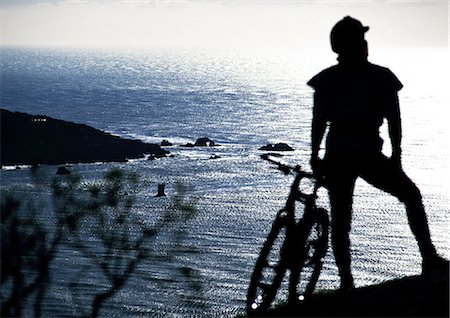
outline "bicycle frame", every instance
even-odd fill
[[[274,299],[286,271],[290,271],[288,294],[288,304],[303,300],[311,295],[319,277],[322,264],[322,259],[326,252],[328,244],[328,216],[327,211],[316,207],[317,190],[324,185],[311,173],[304,172],[299,166],[291,167],[268,155],[263,155],[262,158],[274,164],[285,174],[294,174],[294,179],[284,208],[278,212],[268,236],[255,265],[247,296],[247,311],[249,315],[267,310]],[[313,263],[313,268],[311,277],[307,283],[304,293],[298,297],[297,292],[297,286],[303,269]],[[301,191],[300,184],[304,178],[313,179],[314,185],[312,193],[308,194]],[[282,238],[282,245],[279,253],[275,253],[278,260],[275,266],[271,264],[270,258],[274,248],[274,242]],[[304,203],[304,213],[298,222],[295,218],[296,201]],[[269,269],[274,272],[274,279],[269,283],[264,282],[264,272]],[[317,231],[317,239],[311,239],[310,236],[313,231]],[[285,235],[283,240],[281,229],[285,229]],[[309,257],[310,262],[306,262]],[[258,293],[259,289],[263,292]]]

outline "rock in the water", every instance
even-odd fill
[[[56,174],[59,175],[67,175],[71,174],[70,170],[67,168],[63,166],[59,167],[58,168]]]
[[[201,147],[207,146],[214,147],[212,146],[217,146],[214,141],[206,137],[202,137],[204,138],[198,138],[194,145],[195,146],[203,146]]]
[[[269,143],[265,146],[259,148],[259,150],[268,151],[293,151],[294,149],[292,147],[285,143],[278,143],[274,145],[273,145]]]
[[[164,141],[163,139],[160,145],[163,147],[169,147],[173,145],[172,143],[167,140],[164,139]]]

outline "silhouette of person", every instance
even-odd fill
[[[423,273],[448,265],[448,261],[439,257],[432,243],[420,191],[402,169],[401,162],[401,122],[398,97],[398,92],[403,85],[389,69],[368,62],[368,46],[364,36],[370,27],[363,26],[360,21],[347,16],[341,20],[332,28],[330,36],[332,49],[338,56],[338,64],[325,69],[313,77],[307,84],[315,89],[312,126],[312,146],[311,164],[313,171],[326,176],[331,207],[332,229],[332,244],[341,282],[341,289],[345,290],[355,288],[351,269],[351,259],[349,234],[351,227],[352,203],[353,192],[356,179],[360,177],[372,185],[393,195],[405,204],[410,227],[417,241],[423,261],[422,266]],[[383,141],[379,135],[379,129],[386,118],[393,153],[390,158],[382,154]],[[325,159],[319,160],[319,147],[329,125],[326,141]]]

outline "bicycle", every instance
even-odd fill
[[[288,285],[288,305],[306,301],[312,294],[317,283],[328,246],[329,219],[327,210],[316,205],[317,192],[320,187],[324,187],[323,183],[311,173],[305,172],[298,166],[292,167],[285,164],[268,155],[262,155],[261,158],[275,164],[285,175],[294,174],[294,179],[285,206],[278,212],[256,262],[247,293],[246,309],[249,316],[266,312],[274,301],[287,271],[290,271],[288,284],[282,286]],[[301,182],[305,179],[309,179],[312,183],[312,190],[310,194],[301,189]],[[302,216],[296,220],[296,202],[301,202],[304,207]],[[309,274],[309,278],[303,277]]]

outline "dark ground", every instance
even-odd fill
[[[281,305],[265,314],[264,317],[449,317],[449,269],[441,271],[436,271],[427,275],[407,277],[400,279],[385,282],[381,284],[359,288],[353,291],[344,294],[337,291],[324,291],[313,295],[309,302],[299,303],[294,306]]]

